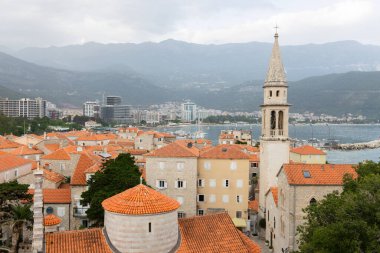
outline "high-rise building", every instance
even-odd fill
[[[107,104],[100,107],[100,118],[104,121],[108,123],[125,124],[129,124],[133,123],[132,106],[130,105],[122,105],[121,102],[121,97],[113,96],[107,96]]]
[[[47,101],[40,98],[31,99],[29,98],[24,98],[17,100],[11,100],[7,98],[3,99],[0,99],[0,112],[6,116],[11,117],[25,117],[30,119],[37,118],[41,118],[46,116],[46,105]]]
[[[99,114],[100,106],[98,101],[86,101],[83,105],[83,115],[89,117],[95,117],[99,116]]]
[[[197,118],[197,107],[195,103],[188,101],[184,103],[182,103],[181,108],[181,118],[183,122],[191,122],[196,120]]]
[[[106,99],[106,105],[120,105],[121,103],[121,97],[119,96],[107,96]]]
[[[287,93],[288,87],[285,73],[281,58],[277,32],[274,37],[275,39],[266,79],[263,86],[264,92],[264,102],[261,107],[262,109],[262,133],[260,141],[260,168],[259,215],[263,218],[266,211],[265,200],[265,195],[272,186],[277,186],[276,176],[283,165],[289,162],[289,154],[290,142],[288,134],[289,105],[287,101]]]

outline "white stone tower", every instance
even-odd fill
[[[289,162],[289,143],[288,131],[289,105],[287,102],[287,91],[288,87],[285,73],[281,58],[277,30],[274,37],[275,38],[266,79],[263,86],[264,92],[264,102],[261,107],[262,109],[262,133],[260,141],[260,159],[259,206],[261,217],[265,211],[265,194],[269,188],[277,186],[276,176],[282,165]]]
[[[44,220],[43,213],[43,194],[42,190],[43,176],[43,172],[39,167],[39,162],[38,165],[37,163],[38,167],[34,172],[35,182],[34,200],[33,207],[33,216],[34,220],[33,227],[33,242],[32,240],[33,253],[37,253],[42,252],[43,248],[44,232],[43,218]]]

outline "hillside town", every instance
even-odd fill
[[[158,106],[156,114],[146,110],[132,114],[130,106],[122,104],[121,97],[108,95],[106,105],[101,105],[97,102],[85,102],[84,115],[91,117],[100,112],[102,119],[129,125],[120,127],[113,131],[95,128],[101,126],[94,122],[87,129],[74,131],[55,131],[42,134],[6,135],[0,137],[0,184],[4,185],[16,182],[20,185],[27,185],[27,194],[34,196],[29,200],[22,198],[0,203],[20,208],[27,205],[33,212],[33,217],[18,223],[1,223],[1,242],[0,251],[28,253],[99,252],[249,252],[253,253],[266,252],[294,252],[300,250],[298,227],[305,223],[305,208],[321,201],[327,194],[343,191],[344,177],[357,178],[356,164],[328,164],[326,152],[309,145],[292,148],[289,133],[289,119],[288,86],[280,52],[279,37],[276,31],[268,69],[263,88],[264,100],[261,107],[262,125],[261,137],[249,131],[224,129],[220,134],[217,144],[206,138],[182,139],[170,133],[131,126],[138,122],[159,122],[161,118],[159,110],[166,110],[167,118],[177,119],[179,113],[168,106]],[[115,163],[130,157],[138,170],[138,174],[122,180],[133,182],[133,186],[115,192],[110,196],[104,194],[97,208],[104,214],[99,221],[91,218],[89,210],[95,207],[83,200],[102,174]],[[189,101],[182,104],[181,119],[186,123],[211,115],[209,111],[196,110],[196,105]],[[107,176],[112,185],[118,179]],[[255,136],[260,142],[254,141]]]

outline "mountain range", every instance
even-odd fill
[[[24,60],[44,66],[76,71],[97,71],[130,73],[139,74],[158,86],[174,88],[183,87],[188,88],[199,87],[212,88],[229,87],[240,84],[249,80],[259,80],[264,79],[271,52],[272,43],[251,42],[247,43],[234,43],[218,45],[205,45],[173,40],[168,40],[158,43],[149,42],[137,44],[131,43],[109,44],[89,43],[82,45],[75,45],[60,47],[36,48],[28,48],[15,52],[14,56]],[[312,76],[316,76],[334,73],[342,73],[350,71],[373,71],[380,70],[380,46],[364,45],[354,41],[341,41],[332,43],[289,46],[281,46],[282,56],[289,80],[293,81]]]
[[[80,106],[84,101],[100,99],[103,95],[121,95],[125,104],[145,105],[170,101],[189,99],[204,107],[234,111],[257,111],[262,101],[262,84],[271,49],[271,44],[254,42],[250,43],[218,45],[200,45],[170,40],[159,43],[125,44],[102,44],[92,43],[67,47],[29,48],[16,52],[12,52],[13,56],[0,52],[0,97],[43,97],[62,106]],[[350,41],[344,41],[320,45],[282,46],[283,58],[289,78],[289,101],[293,106],[290,111],[297,112],[309,111],[337,115],[345,113],[356,113],[379,118],[380,102],[377,98],[380,91],[380,72],[374,71],[363,72],[351,70],[377,70],[380,60],[380,47],[365,45]]]

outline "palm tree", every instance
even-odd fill
[[[30,225],[33,220],[33,213],[31,210],[31,204],[19,204],[11,206],[11,218],[9,222],[12,233],[12,239],[11,252],[17,253],[20,240],[20,235],[23,235],[23,229],[25,226],[29,229],[31,229]]]

